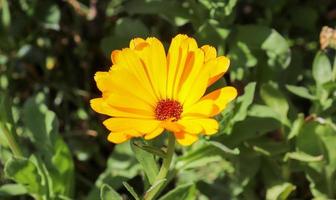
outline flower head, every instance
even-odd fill
[[[104,121],[104,124],[110,132],[108,140],[114,143],[121,143],[135,137],[143,137],[147,139],[155,138],[165,130],[171,131],[181,145],[189,145],[195,142],[200,134],[211,135],[216,133],[218,129],[218,122],[211,118],[221,112],[237,95],[236,89],[232,87],[224,87],[205,95],[207,88],[224,75],[229,66],[229,59],[223,55],[218,57],[215,48],[206,45],[199,48],[195,40],[185,35],[180,34],[172,39],[167,55],[162,44],[158,39],[151,37],[146,39],[138,38],[132,39],[128,48],[113,51],[111,57],[113,65],[108,72],[97,72],[94,77],[98,88],[102,93],[102,98],[91,99],[91,107],[97,112],[112,117]]]

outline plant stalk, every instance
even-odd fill
[[[3,133],[12,152],[13,152],[14,156],[19,157],[23,157],[23,154],[18,144],[15,139],[15,138],[10,132],[6,126],[5,124],[0,122],[0,129]]]
[[[175,150],[175,138],[173,134],[172,133],[168,133],[168,142],[167,155],[163,162],[159,172],[155,179],[155,180],[153,184],[154,185],[159,182],[166,178],[169,171],[172,160]],[[164,183],[165,182],[161,182],[159,185],[147,191],[144,197],[144,200],[152,200],[157,195],[161,188]]]

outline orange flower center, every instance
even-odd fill
[[[180,119],[183,111],[183,107],[179,102],[175,100],[166,99],[164,100],[160,100],[157,105],[155,109],[155,115],[156,119],[161,120],[167,120],[171,119],[172,121],[176,121]]]

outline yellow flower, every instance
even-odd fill
[[[143,137],[148,140],[156,137],[166,130],[171,131],[181,145],[189,145],[195,142],[200,134],[211,135],[216,133],[218,129],[218,122],[211,118],[221,112],[237,95],[236,89],[232,87],[224,87],[205,95],[206,89],[223,75],[229,67],[229,59],[223,55],[218,57],[215,48],[208,45],[199,48],[196,42],[193,38],[180,34],[172,39],[167,56],[162,44],[158,39],[151,37],[146,39],[138,38],[132,39],[128,48],[113,51],[111,57],[113,65],[108,72],[97,72],[94,77],[98,88],[102,93],[102,98],[91,99],[91,107],[97,112],[111,117],[103,122],[110,132],[108,140],[114,143],[121,143],[135,137]]]

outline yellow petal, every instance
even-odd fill
[[[126,108],[130,108],[136,110],[140,110],[144,111],[142,113],[143,115],[152,116],[154,117],[154,111],[155,107],[141,100],[142,99],[135,98],[126,94],[118,93],[112,93],[106,98],[106,102],[110,105],[116,107]]]
[[[136,118],[145,118],[150,119],[154,117],[152,115],[148,115],[148,112],[140,109],[122,108],[117,108],[110,105],[103,99],[105,98],[96,98],[89,101],[92,109],[97,112],[103,114],[115,117],[119,117]]]
[[[111,60],[113,64],[117,64],[118,63],[120,58],[120,54],[121,50],[114,50],[113,52],[112,50],[111,56]]]
[[[146,134],[144,138],[147,140],[153,139],[154,138],[161,134],[164,130],[164,129],[160,127],[151,132]]]
[[[168,66],[167,92],[167,97],[173,99],[176,95],[177,91],[176,90],[180,81],[182,73],[183,73],[187,57],[188,52],[189,52],[197,48],[197,44],[195,40],[185,35],[180,34],[173,38],[169,48],[167,56]]]
[[[160,122],[161,121],[153,120],[142,119],[122,118],[110,118],[106,120],[103,123],[107,128],[108,129],[113,132],[118,132],[131,130],[135,130],[141,133],[148,133],[152,132],[159,126]]]
[[[224,109],[229,102],[236,98],[237,94],[237,90],[233,87],[229,86],[222,88],[214,91],[208,94],[201,99],[204,100],[209,100],[209,99],[213,100],[217,108],[211,115],[212,116],[216,115]]]
[[[122,143],[130,139],[131,137],[128,135],[122,132],[111,132],[108,136],[107,140],[113,143],[117,143],[116,144]]]
[[[97,86],[100,91],[104,93],[106,92],[110,92],[114,89],[111,87],[112,83],[112,79],[113,81],[111,74],[108,72],[96,72],[94,78],[96,82]]]
[[[108,83],[108,87],[111,88],[110,91],[118,92],[119,93],[130,98],[138,98],[151,105],[155,105],[157,103],[157,99],[153,93],[152,88],[146,84],[140,81],[139,80],[134,73],[128,71],[128,70],[121,68],[118,67],[120,66],[117,66],[108,72],[111,74],[111,79]]]
[[[142,44],[147,42],[142,38],[135,38],[131,40],[129,46],[131,49],[136,49],[138,47],[139,49],[139,46],[144,45]]]
[[[202,50],[198,49],[197,49],[194,56],[188,67],[190,71],[184,74],[180,84],[181,88],[178,95],[178,100],[184,104],[189,104],[193,103],[198,100],[203,95],[205,91],[207,86],[207,82],[209,77],[209,73],[207,69],[203,67],[204,61],[204,54]]]
[[[209,61],[205,63],[205,68],[209,68],[210,72],[210,77],[208,83],[208,87],[224,75],[224,74],[228,69],[230,64],[230,60],[227,57],[223,56],[218,57],[218,58],[210,60]]]
[[[167,61],[165,52],[164,48],[162,44],[158,39],[154,38],[147,38],[146,40],[147,46],[143,48],[138,50],[137,53],[138,54],[145,69],[152,86],[154,92],[159,99],[166,99],[167,72]]]
[[[154,91],[154,86],[152,85],[152,81],[148,75],[147,68],[147,67],[140,57],[137,51],[127,48],[125,48],[119,53],[117,61],[116,66],[112,67],[112,71],[110,72],[117,71],[119,68],[119,71],[126,70],[130,74],[137,80],[138,84],[132,86],[140,86],[140,87],[145,89],[151,96],[152,97],[157,97],[157,96]],[[128,81],[127,77],[122,77],[123,81],[119,84],[123,84],[127,85],[129,87],[130,84],[125,84]],[[114,71],[113,68],[117,68]]]
[[[217,52],[215,48],[209,45],[205,45],[200,48],[203,50],[205,57],[205,62],[206,62],[212,59],[215,59],[217,55]]]
[[[180,120],[178,123],[182,125],[183,127],[184,132],[187,132],[193,134],[199,134],[201,133],[206,135],[210,135],[214,134],[218,132],[219,125],[217,121],[217,120],[210,118],[188,118],[190,117]]]
[[[196,141],[198,140],[198,136],[196,135],[191,134],[184,132],[175,132],[174,134],[176,138],[177,142],[183,146],[188,146],[192,144]]]
[[[173,122],[166,120],[168,121],[162,121],[160,125],[160,127],[161,127],[172,132],[178,132],[184,129],[183,128],[180,124],[179,124],[175,122]]]
[[[192,69],[191,66],[191,62],[193,62],[194,61],[195,51],[198,48],[197,43],[194,38],[186,38],[186,39],[182,41],[179,50],[179,57],[178,61],[177,66],[173,88],[173,94],[170,98],[176,99],[178,96],[179,91],[181,87],[186,78],[187,73],[187,77]]]
[[[203,131],[203,127],[198,123],[194,120],[182,119],[183,120],[179,120],[178,123],[179,124],[183,126],[183,132],[186,132],[194,134],[198,134],[202,132]]]
[[[188,116],[209,117],[207,116],[209,116],[213,113],[215,108],[214,105],[214,101],[210,99],[206,99],[208,100],[203,100],[196,103],[190,106],[185,108],[182,115],[183,117]]]
[[[195,123],[197,123],[202,126],[203,130],[202,132],[206,135],[212,135],[218,132],[219,125],[217,121],[217,120],[210,118],[206,118],[202,119],[195,119]]]

